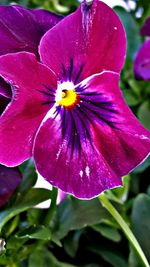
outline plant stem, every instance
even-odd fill
[[[150,267],[148,262],[137,240],[130,229],[126,222],[124,220],[119,213],[107,198],[106,195],[107,194],[101,194],[99,197],[99,199],[103,207],[105,207],[109,213],[110,213],[120,226],[123,231],[125,234],[131,245],[136,253],[136,254],[141,262],[142,266],[145,267]]]

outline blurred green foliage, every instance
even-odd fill
[[[1,246],[0,266],[15,267],[97,267],[140,267],[134,254],[129,244],[121,230],[114,220],[102,206],[97,199],[86,201],[77,200],[69,196],[57,207],[56,202],[57,190],[50,191],[45,189],[33,189],[32,186],[36,183],[37,176],[32,161],[23,164],[20,168],[23,174],[23,179],[22,183],[10,200],[0,212],[1,243],[4,238],[6,243],[5,247]],[[127,56],[124,68],[121,75],[120,85],[127,103],[145,126],[150,129],[150,82],[140,81],[135,80],[133,72],[133,63],[135,55],[143,40],[139,33],[140,28],[148,15],[150,15],[150,3],[146,0],[137,0],[135,9],[128,12],[124,9],[119,7],[114,8],[123,22],[127,36]],[[150,237],[150,159],[146,159],[148,160],[140,166],[124,179],[125,187],[115,189],[107,192],[107,196],[113,203],[119,212],[132,229],[149,261],[150,261],[150,247],[149,243]],[[72,12],[80,3],[76,0],[17,0],[16,3],[31,8],[40,7],[66,15]],[[50,198],[52,202],[50,209],[44,209],[34,208],[35,205]],[[0,4],[11,4],[10,0],[0,0]],[[140,11],[142,16],[136,16]],[[130,2],[126,0],[127,6]]]

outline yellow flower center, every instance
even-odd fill
[[[79,99],[79,97],[75,91],[73,90],[67,90],[65,89],[61,91],[61,95],[60,99],[56,101],[57,104],[67,108],[71,108],[78,103]]]

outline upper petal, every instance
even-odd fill
[[[150,80],[150,40],[146,41],[145,41],[143,45],[141,47],[137,53],[136,58],[135,56],[134,66],[134,70],[135,76],[137,79]]]
[[[58,23],[63,17],[45,10],[32,10],[16,5],[12,6],[0,6],[0,34],[1,38],[0,45],[0,55],[8,53],[23,51],[27,51],[32,52],[38,55],[38,45],[41,38],[44,33]]]
[[[21,174],[17,168],[8,168],[4,166],[0,165],[0,207],[2,207],[4,205],[21,181]]]
[[[39,128],[34,143],[34,157],[37,169],[41,175],[49,181],[52,185],[56,186],[65,192],[72,194],[79,198],[93,198],[105,190],[118,186],[122,184],[121,177],[129,172],[144,160],[150,152],[150,132],[143,127],[132,113],[126,104],[118,87],[118,74],[111,72],[103,72],[103,73],[95,75],[85,80],[76,87],[76,92],[79,94],[80,100],[79,104],[70,109],[66,109],[62,107],[56,107],[55,116],[51,113],[43,122]],[[51,139],[47,138],[51,134]]]
[[[52,29],[45,34],[40,43],[39,50],[42,62],[46,64],[57,73],[58,77],[68,79],[76,83],[93,74],[98,73],[104,70],[110,70],[120,72],[121,69],[124,62],[126,47],[126,39],[124,30],[119,18],[112,9],[105,4],[98,0],[94,0],[91,5],[86,5],[85,1],[83,1],[80,7],[72,14],[64,19]]]
[[[56,88],[56,78],[52,72],[45,66],[37,62],[35,55],[25,52],[21,52],[19,53],[6,55],[0,57],[0,75],[7,81],[12,85],[13,91],[13,96],[11,102],[7,107],[0,118],[0,163],[9,166],[14,166],[19,164],[31,156],[32,147],[34,136],[44,116],[54,103],[54,99],[53,92],[50,88]]]

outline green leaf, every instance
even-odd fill
[[[126,175],[128,176],[124,176],[122,179],[123,185],[122,187],[118,187],[107,191],[108,197],[114,201],[119,203],[122,204],[125,202],[126,202],[128,195],[129,191],[130,183],[131,178],[130,175]]]
[[[9,235],[13,235],[12,234],[18,226],[20,222],[20,219],[18,214],[14,219],[7,224],[5,228],[5,233],[6,237],[11,236]]]
[[[139,107],[138,112],[138,116],[141,122],[146,128],[150,130],[150,102],[148,101],[146,101]]]
[[[75,257],[78,249],[79,245],[80,238],[83,232],[82,230],[77,230],[79,231],[73,231],[69,233],[69,234],[65,239],[63,243],[64,248],[68,255],[73,258]]]
[[[19,167],[23,175],[23,178],[21,184],[19,188],[19,192],[22,192],[20,193],[27,191],[33,186],[34,186],[37,180],[37,174],[36,172],[34,163],[32,159],[29,160],[25,162]]]
[[[131,61],[134,57],[136,52],[140,46],[141,42],[141,38],[140,38],[138,25],[136,24],[136,20],[133,18],[131,14],[121,7],[115,7],[114,10],[116,11],[120,18],[125,28],[125,29],[127,36],[127,57],[131,59]]]
[[[45,213],[48,211],[43,209],[38,208],[34,209],[36,208],[30,208],[27,212],[27,217],[29,225],[38,225],[42,223],[43,223],[43,216],[45,216]]]
[[[0,212],[0,232],[2,228],[11,218],[12,218],[20,213],[25,211],[34,206],[44,201],[49,199],[51,195],[51,191],[46,189],[38,188],[31,188],[27,193],[20,196],[17,202],[18,203],[15,203],[14,207],[10,208],[11,209],[5,210]]]
[[[71,230],[79,229],[84,227],[102,222],[106,220],[110,220],[110,216],[107,211],[103,208],[98,200],[99,199],[88,200],[84,201],[82,200],[78,200],[72,197],[68,198],[67,198],[58,206],[57,210],[57,214],[55,219],[56,221],[55,226],[56,224],[54,235],[59,239],[61,239]]]
[[[94,230],[100,233],[100,234],[108,239],[109,239],[115,242],[119,242],[121,240],[121,236],[119,232],[116,228],[113,228],[109,226],[102,224],[97,224],[99,225],[94,225],[92,226],[93,230]]]
[[[115,252],[105,250],[101,252],[101,257],[106,261],[112,265],[113,267],[117,267],[119,266],[124,267],[128,267],[128,265],[124,258],[121,255],[117,254],[116,250]]]
[[[139,194],[135,199],[133,205],[133,207],[131,219],[131,224],[133,232],[134,233],[142,248],[149,262],[150,260],[150,198],[148,195],[144,194]]]
[[[34,239],[44,240],[47,241],[51,239],[51,233],[49,229],[42,225],[43,226],[37,226],[37,227],[35,226],[28,228],[24,230],[15,236],[21,239],[23,238]]]
[[[127,263],[123,257],[117,252],[112,250],[112,251],[107,250],[105,249],[93,247],[92,249],[91,247],[91,251],[92,251],[97,254],[101,256],[105,261],[111,264],[111,266],[116,267],[129,267]]]
[[[72,265],[66,263],[60,262],[56,259],[52,253],[45,248],[36,248],[34,252],[30,255],[29,259],[29,263],[28,267],[59,267],[76,267]]]
[[[23,238],[21,239],[16,236],[11,236],[7,241],[7,251],[10,250],[19,250],[28,239],[27,237],[23,239]]]
[[[129,262],[129,266],[134,267],[141,267],[141,265],[138,260],[137,257],[134,252],[132,248],[130,247],[129,261],[128,259]]]
[[[123,95],[126,101],[129,106],[134,106],[138,104],[139,104],[140,100],[139,97],[134,94],[134,92],[129,89],[127,90],[128,89],[124,90],[121,91],[123,91]]]

